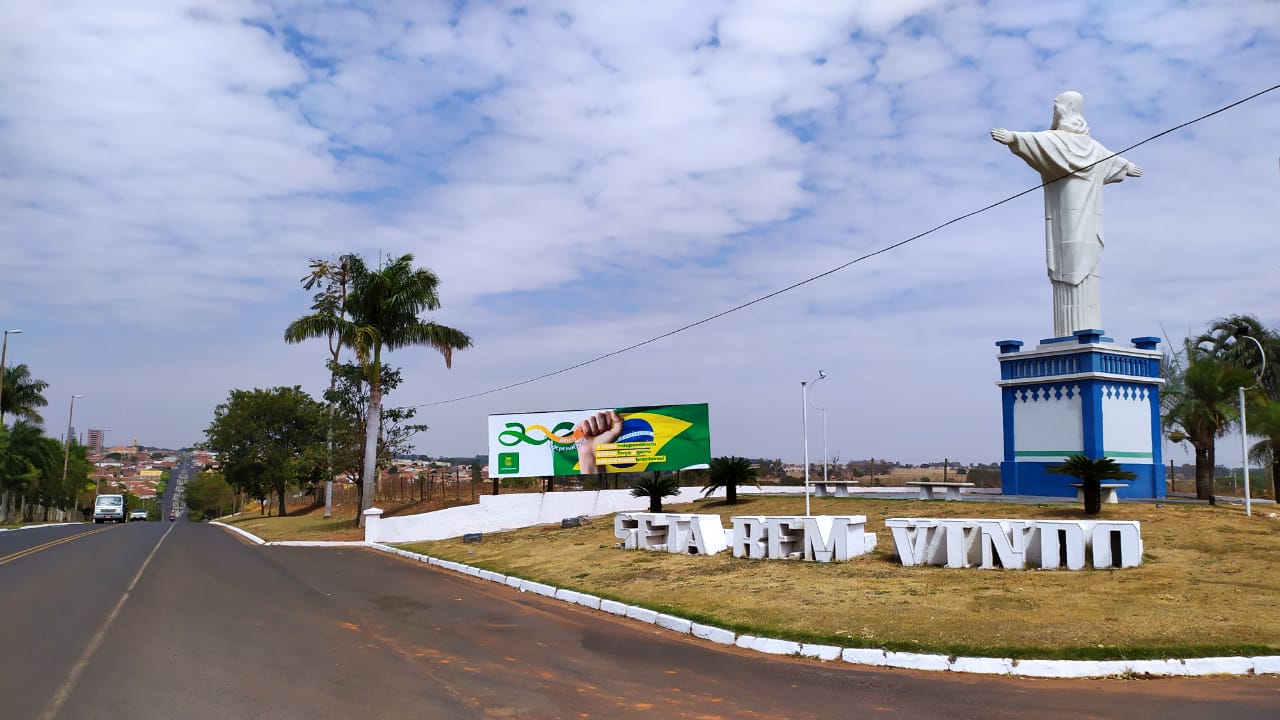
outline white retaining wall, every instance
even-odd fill
[[[632,497],[629,489],[589,491],[570,491],[546,493],[517,493],[479,496],[479,504],[456,507],[428,513],[385,518],[366,514],[365,540],[369,542],[402,543],[455,538],[467,533],[499,532],[537,525],[555,523],[565,518],[582,516],[595,517],[621,512],[648,510],[648,499]],[[802,486],[738,487],[739,495],[762,494],[805,494]],[[663,499],[664,505],[691,502],[703,496],[701,488],[685,486],[678,495]],[[880,487],[852,488],[854,493],[916,493],[916,488]],[[723,498],[723,489],[712,495]]]

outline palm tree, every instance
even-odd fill
[[[1247,428],[1250,433],[1264,438],[1250,452],[1251,458],[1269,460],[1273,491],[1273,499],[1280,501],[1280,401],[1270,401],[1247,408]]]
[[[362,269],[363,264],[358,256],[344,254],[336,260],[312,259],[309,264],[310,272],[300,280],[304,289],[311,290],[318,287],[311,309],[314,313],[345,319],[345,304],[351,280],[352,269],[358,263]],[[331,373],[329,392],[327,396],[329,417],[326,437],[325,500],[325,517],[329,517],[333,466],[332,452],[333,440],[334,402],[331,397],[336,389],[341,353],[345,344],[335,328],[325,333],[329,348],[330,358],[328,363]]]
[[[5,413],[39,424],[44,422],[43,418],[36,409],[49,405],[43,394],[50,383],[32,378],[26,363],[4,368],[2,373],[3,391],[0,395],[0,425],[2,425]]]
[[[1267,328],[1253,315],[1232,315],[1218,320],[1197,341],[1201,348],[1228,363],[1245,369],[1254,375],[1255,380],[1240,387],[1256,384],[1258,389],[1253,393],[1255,404],[1247,408],[1248,418],[1247,428],[1251,434],[1263,436],[1263,455],[1270,455],[1273,489],[1280,498],[1280,328],[1273,330]]]
[[[1270,400],[1280,400],[1280,329],[1270,331],[1253,315],[1232,315],[1214,322],[1210,329],[1197,339],[1197,345],[1211,355],[1233,365],[1247,369],[1258,375],[1257,380]],[[1270,360],[1263,371],[1263,355],[1259,353],[1259,347],[1265,354]]]
[[[1078,454],[1070,457],[1061,465],[1048,468],[1049,473],[1075,477],[1081,481],[1086,515],[1095,516],[1101,512],[1101,481],[1106,480],[1136,480],[1136,474],[1121,469],[1114,459],[1104,457],[1093,459]]]
[[[723,487],[726,494],[726,504],[737,504],[737,486],[744,484],[756,484],[756,470],[746,458],[730,456],[711,459],[709,470],[709,476],[707,484],[703,487],[704,497],[708,496],[717,489]]]
[[[429,346],[442,354],[447,367],[451,367],[452,352],[471,346],[471,339],[463,331],[421,319],[421,312],[439,309],[438,276],[427,268],[413,268],[413,254],[389,259],[379,270],[369,271],[359,259],[353,257],[349,265],[351,287],[343,306],[345,316],[320,311],[296,320],[285,330],[285,341],[296,344],[310,338],[335,336],[346,346],[354,348],[357,358],[367,377],[370,395],[367,420],[359,525],[364,526],[364,512],[372,503],[374,482],[377,476],[377,450],[380,431],[382,388],[382,353],[415,345]]]
[[[61,478],[62,443],[45,436],[40,426],[19,420],[3,434],[5,442],[0,456],[0,517],[12,517],[12,501],[17,497],[23,499],[24,505],[46,489],[53,478]]]
[[[633,483],[630,494],[634,497],[649,497],[649,513],[662,513],[662,498],[679,494],[680,488],[678,479],[672,475],[664,475],[660,472],[655,471],[652,475],[643,475]]]
[[[1254,382],[1251,373],[1217,358],[1188,338],[1181,355],[1186,362],[1185,369],[1181,360],[1173,359],[1163,397],[1165,429],[1175,430],[1168,436],[1176,442],[1187,440],[1193,445],[1195,452],[1197,498],[1215,502],[1214,492],[1215,440],[1225,434],[1238,415],[1236,404],[1238,388]]]

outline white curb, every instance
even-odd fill
[[[1226,657],[1155,660],[1015,660],[1007,658],[966,657],[888,651],[874,648],[845,648],[744,635],[644,608],[552,586],[388,546],[384,544],[364,542],[284,541],[268,543],[242,529],[217,521],[209,523],[233,531],[260,545],[315,547],[364,547],[415,560],[506,586],[644,622],[720,644],[731,645],[771,655],[795,655],[829,661],[839,659],[851,664],[875,667],[1048,678],[1101,678],[1135,674],[1155,676],[1182,676],[1280,674],[1280,656]]]
[[[258,545],[264,545],[265,541],[259,537],[253,534],[234,526],[228,524],[215,521],[213,521],[208,524],[225,528],[246,538]]]

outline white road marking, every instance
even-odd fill
[[[52,720],[56,717],[83,673],[92,657],[103,641],[108,631],[162,543],[175,526],[171,524],[139,568],[128,587],[96,633],[77,662],[54,694],[49,703],[39,717],[39,720]]]

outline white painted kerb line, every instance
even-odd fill
[[[103,642],[108,631],[162,543],[175,526],[171,524],[144,561],[120,599],[91,640],[83,653],[52,697],[49,703],[39,717],[39,720],[53,720],[63,706],[98,648]]]

